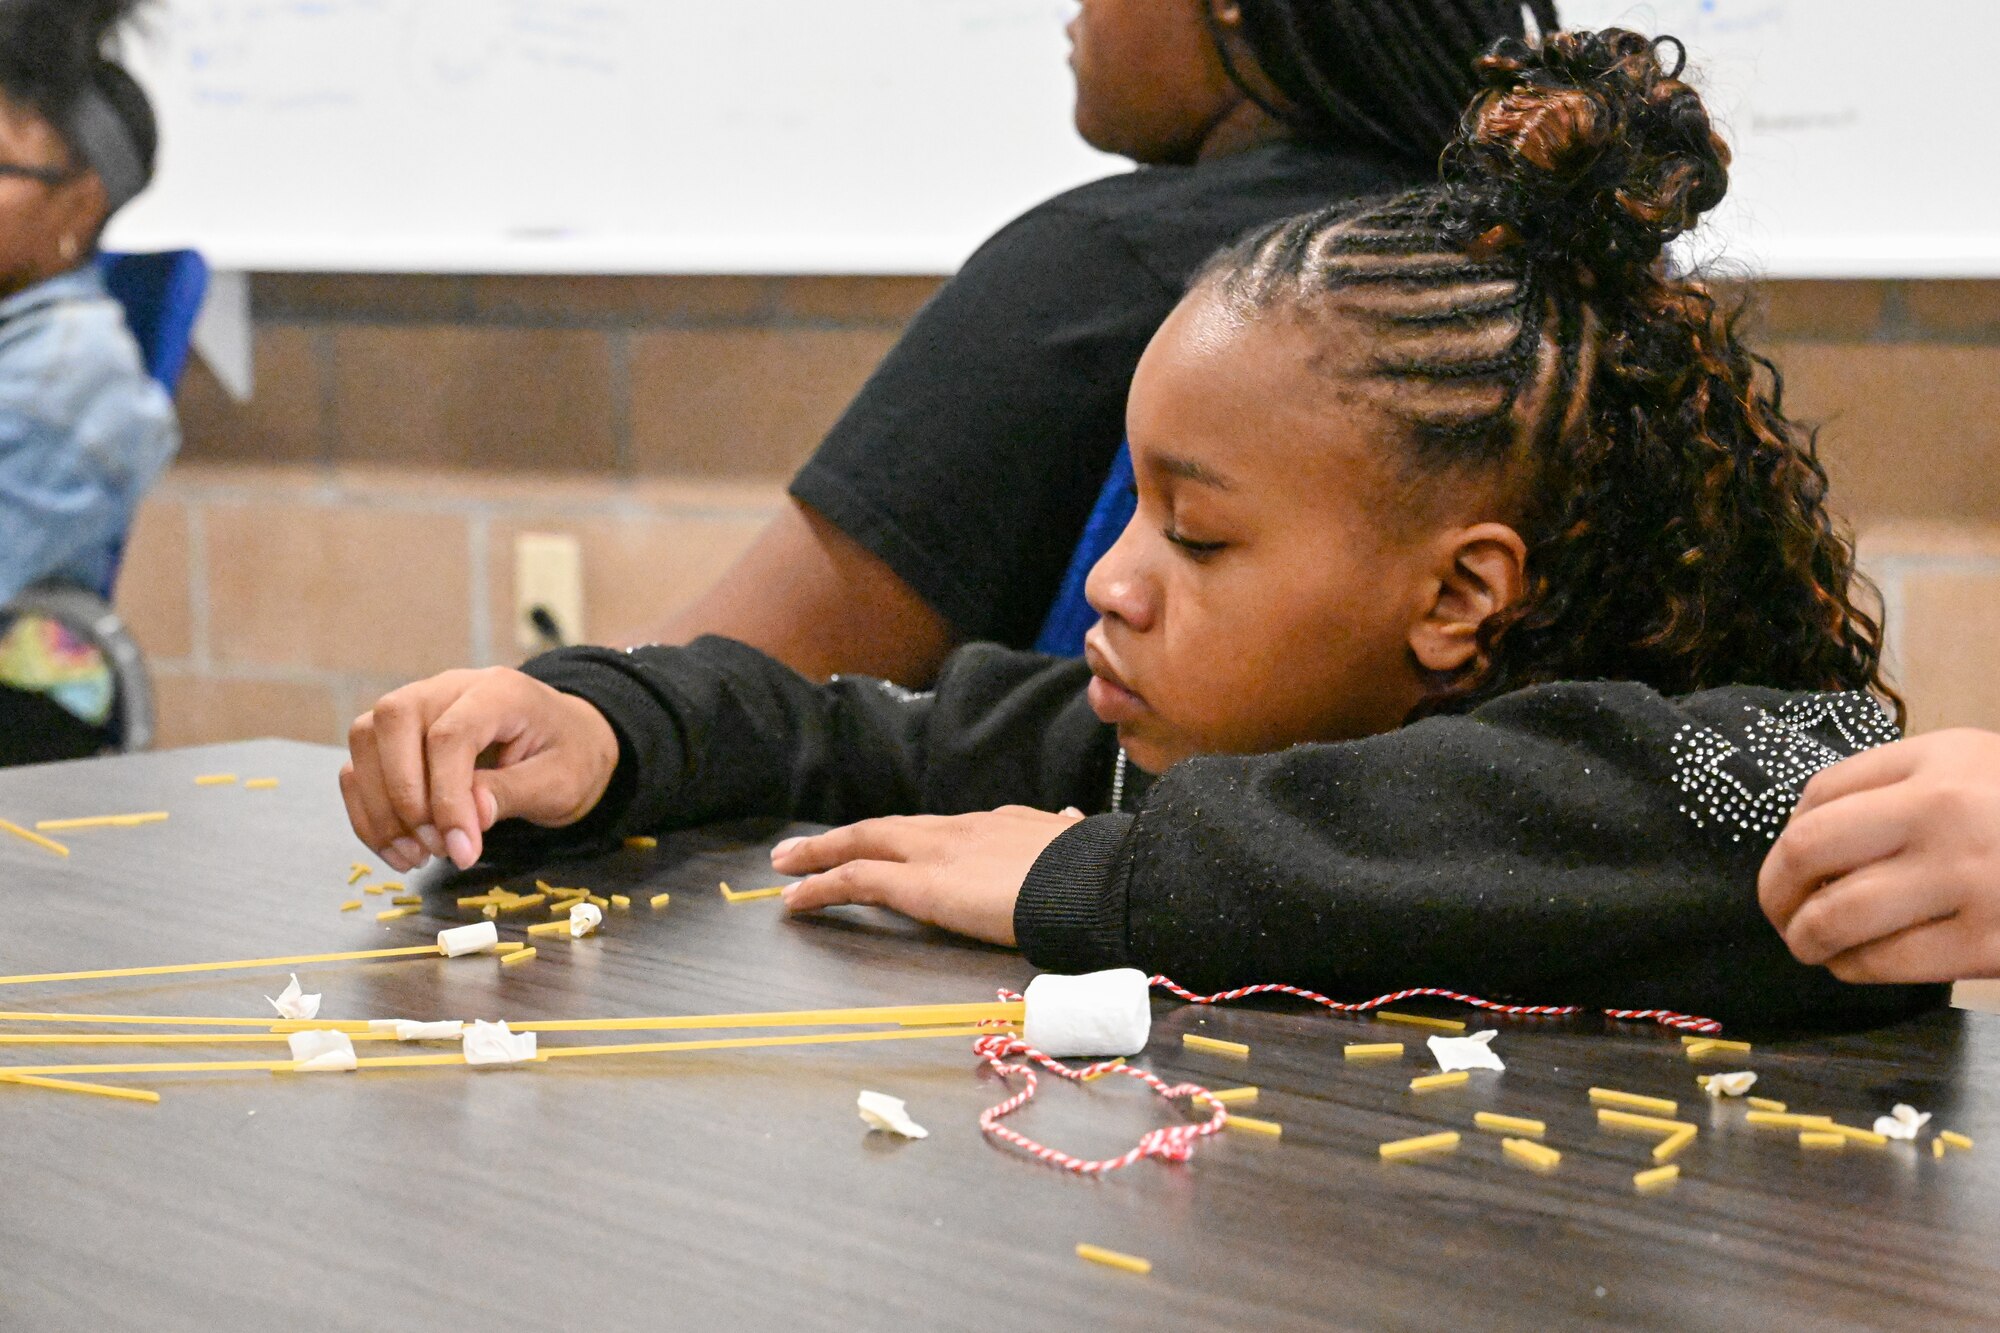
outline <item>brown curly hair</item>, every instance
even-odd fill
[[[1266,227],[1211,260],[1195,284],[1249,314],[1279,305],[1361,321],[1371,351],[1359,377],[1366,396],[1409,427],[1408,470],[1429,482],[1444,474],[1503,476],[1528,553],[1524,597],[1481,627],[1478,664],[1441,687],[1418,712],[1457,711],[1523,686],[1560,680],[1628,679],[1674,694],[1728,684],[1874,692],[1901,714],[1902,702],[1881,678],[1881,627],[1862,606],[1851,541],[1831,521],[1814,433],[1784,415],[1781,375],[1738,336],[1740,308],[1726,311],[1704,280],[1670,272],[1665,248],[1725,196],[1730,156],[1695,89],[1681,79],[1680,43],[1616,29],[1500,42],[1477,66],[1483,86],[1444,157],[1441,184],[1386,201],[1326,210]]]

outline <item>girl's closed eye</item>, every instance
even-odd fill
[[[1170,524],[1162,530],[1164,538],[1186,553],[1189,558],[1199,561],[1212,557],[1227,547],[1229,542],[1214,540],[1201,540],[1190,536]]]

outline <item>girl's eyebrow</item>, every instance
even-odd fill
[[[1234,484],[1230,479],[1214,469],[1198,461],[1180,456],[1167,454],[1155,454],[1148,460],[1151,467],[1171,476],[1224,491],[1234,490]]]

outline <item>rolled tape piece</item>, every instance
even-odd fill
[[[429,1022],[404,1020],[396,1022],[394,1030],[399,1042],[434,1041],[457,1041],[462,1039],[465,1024],[459,1020],[452,1020]]]
[[[358,1068],[351,1039],[344,1033],[323,1028],[289,1033],[287,1039],[291,1054],[299,1072],[352,1072]]]
[[[537,1034],[533,1033],[512,1033],[505,1021],[494,1022],[474,1021],[463,1035],[463,1056],[468,1065],[507,1065],[532,1061],[536,1055]]]
[[[594,904],[583,902],[573,907],[568,915],[569,931],[573,938],[580,938],[595,931],[603,921],[603,912]]]
[[[469,925],[447,929],[438,934],[438,945],[444,956],[453,957],[490,950],[499,940],[496,923],[490,921],[483,921]]]
[[[1149,1040],[1151,1015],[1147,974],[1137,969],[1122,968],[1075,976],[1044,974],[1033,979],[1024,992],[1025,1006],[1024,1041],[1049,1056],[1126,1056],[1140,1054]]]
[[[873,1129],[893,1133],[906,1138],[919,1139],[928,1137],[928,1131],[908,1116],[906,1104],[902,1099],[878,1092],[863,1090],[858,1094],[857,1107],[861,1119]]]

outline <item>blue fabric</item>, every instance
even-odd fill
[[[194,325],[207,291],[209,270],[199,252],[184,250],[156,253],[101,253],[96,260],[108,291],[123,306],[126,322],[140,346],[148,373],[171,393],[175,392],[189,354]]]
[[[1131,519],[1136,507],[1136,484],[1128,446],[1122,442],[1087,522],[1035,645],[1037,651],[1062,656],[1081,656],[1084,635],[1098,617],[1085,598],[1085,584],[1091,569],[1117,539]]]
[[[0,301],[0,603],[11,601],[26,585],[46,579],[62,579],[110,596],[123,542],[140,499],[177,450],[180,436],[167,390],[149,376],[120,304],[109,296],[97,267],[88,264]]]

